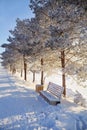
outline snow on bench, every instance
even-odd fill
[[[46,91],[41,91],[39,92],[42,97],[50,104],[52,105],[56,105],[61,102],[61,96],[63,93],[64,88],[63,87],[58,85],[51,82],[49,82],[48,86]]]

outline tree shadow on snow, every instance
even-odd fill
[[[11,77],[4,77],[3,75],[3,80],[1,83],[0,81],[0,130],[35,130],[33,129],[39,130],[37,129],[43,130],[47,130],[52,128],[53,130],[63,129],[63,120],[65,120],[66,122],[64,122],[68,129],[68,124],[66,120],[66,119],[68,120],[72,119],[69,117],[73,117],[77,116],[79,117],[75,119],[76,121],[76,130],[81,130],[80,127],[80,123],[82,123],[82,126],[83,130],[86,130],[87,125],[85,122],[87,119],[84,115],[87,114],[87,113],[86,109],[79,112],[75,110],[79,108],[78,107],[74,102],[71,102],[63,97],[61,104],[59,104],[56,106],[52,106],[47,103],[39,94],[32,89],[28,89],[23,86],[18,85],[17,87],[15,84],[15,80]],[[60,127],[57,123],[58,121],[62,124]],[[21,83],[20,79],[19,82],[20,83]],[[73,92],[70,93],[74,94]],[[72,90],[67,90],[70,91]],[[5,80],[5,83],[4,81]],[[6,86],[3,86],[4,85]],[[72,116],[73,115],[75,116]]]
[[[40,100],[39,95],[39,94],[34,91],[35,90],[25,88],[25,85],[24,87],[19,85],[20,86],[16,86],[15,83],[15,82],[12,78],[4,76],[3,77],[0,83],[0,130],[15,130],[19,129],[18,130],[22,129],[25,130],[23,129],[27,130],[23,127],[28,127],[25,125],[27,125],[32,122],[32,123],[37,121],[34,120],[36,119],[36,115],[38,112],[39,111],[43,111],[47,105],[46,106],[44,101],[44,103]]]

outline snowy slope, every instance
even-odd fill
[[[35,84],[34,84],[18,79],[18,77],[12,77],[10,74],[6,73],[8,72],[1,67],[0,68],[0,130],[87,130],[87,108],[81,106],[74,103],[72,99],[68,93],[69,96],[65,99],[66,98],[62,98],[62,102],[56,106],[52,106],[47,103],[43,98],[39,96],[39,94],[35,92]],[[70,91],[67,92],[71,92],[71,89],[69,88]]]

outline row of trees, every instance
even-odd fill
[[[83,0],[34,0],[30,0],[30,5],[29,5],[35,15],[35,18],[20,20],[19,17],[16,21],[16,25],[14,29],[15,30],[10,30],[10,34],[11,34],[7,40],[9,42],[3,44],[2,47],[6,47],[5,52],[2,53],[3,63],[3,65],[7,67],[9,66],[11,71],[15,72],[20,69],[21,77],[23,72],[24,72],[24,78],[26,81],[27,77],[27,70],[32,72],[33,74],[33,82],[35,79],[35,73],[37,72],[41,72],[41,84],[44,84],[44,71],[48,73],[53,69],[57,69],[60,68],[62,72],[62,85],[64,88],[64,97],[66,94],[66,80],[65,78],[66,74],[77,76],[77,78],[84,80],[86,79],[87,69],[87,43],[86,45],[87,39],[87,1]]]

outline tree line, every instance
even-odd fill
[[[87,1],[83,0],[34,0],[30,0],[30,4],[29,6],[34,14],[36,16],[30,19],[25,19],[21,20],[17,17],[16,24],[16,25],[13,30],[10,30],[10,35],[7,39],[8,43],[3,43],[1,46],[5,48],[5,52],[2,53],[2,57],[3,61],[2,64],[7,68],[9,68],[12,73],[16,73],[16,71],[19,71],[21,76],[22,76],[24,72],[24,80],[27,80],[27,72],[30,71],[33,73],[33,83],[35,80],[35,73],[40,72],[41,74],[41,83],[43,86],[45,75],[44,77],[44,72],[49,73],[53,70],[56,69],[60,69],[62,73],[62,85],[64,88],[64,96],[66,96],[66,75],[70,75],[74,77],[76,77],[77,81],[85,81],[87,78],[86,73],[87,75],[87,43],[86,45],[87,39]]]

